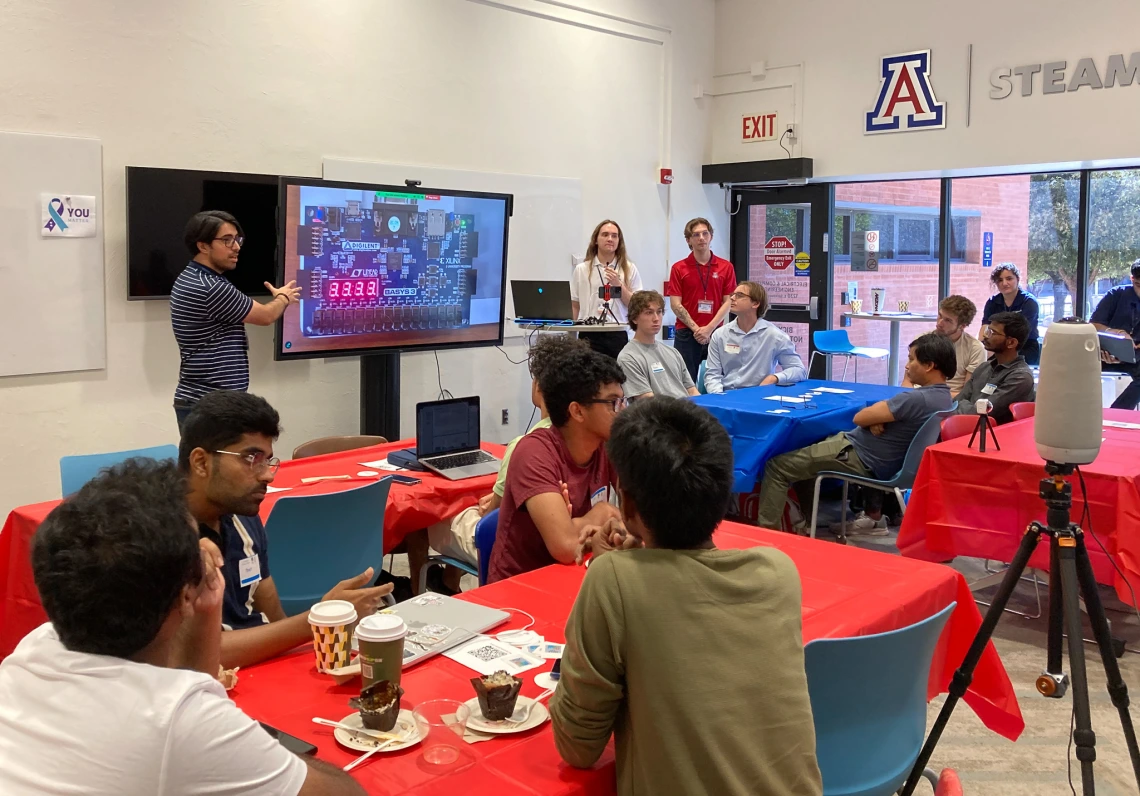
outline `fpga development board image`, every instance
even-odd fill
[[[282,180],[280,253],[279,284],[295,280],[302,294],[298,313],[287,313],[280,323],[275,355],[279,359],[361,354],[373,349],[412,349],[502,343],[508,224],[511,200],[509,195],[288,179]]]

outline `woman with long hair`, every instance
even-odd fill
[[[608,323],[626,324],[628,320],[628,302],[633,293],[642,289],[642,280],[635,265],[628,259],[623,233],[617,223],[607,219],[599,223],[592,233],[584,261],[576,266],[571,281],[572,309],[577,320],[597,318]],[[628,333],[624,331],[606,331],[590,332],[586,326],[579,334],[596,351],[615,358],[628,342]],[[598,290],[607,284],[611,289],[609,312],[605,312],[605,303]]]

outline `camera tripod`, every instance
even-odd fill
[[[994,447],[999,451],[1001,450],[996,435],[993,425],[990,424],[990,415],[978,413],[978,421],[968,443],[968,447],[972,448],[975,439],[980,433],[979,452],[983,454],[986,450],[986,434],[987,428],[993,441]]]
[[[1063,478],[1073,473],[1073,465],[1048,461],[1044,468],[1051,477],[1041,480],[1039,494],[1047,506],[1047,527],[1034,520],[1029,526],[979,630],[959,669],[954,674],[946,701],[901,792],[903,796],[911,796],[954,709],[972,681],[974,671],[987,646],[1006,605],[1043,533],[1050,538],[1050,566],[1047,668],[1036,681],[1037,690],[1045,697],[1062,698],[1070,686],[1070,678],[1062,672],[1062,630],[1067,634],[1074,706],[1076,758],[1080,761],[1084,796],[1095,794],[1093,763],[1095,759],[1095,734],[1092,730],[1079,601],[1082,595],[1107,677],[1107,689],[1119,715],[1137,785],[1140,789],[1140,750],[1129,710],[1129,697],[1114,653],[1110,631],[1080,527],[1070,521],[1072,485]]]

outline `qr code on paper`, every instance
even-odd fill
[[[471,649],[467,653],[483,662],[490,662],[505,656],[507,652],[493,645],[484,645],[484,646]]]

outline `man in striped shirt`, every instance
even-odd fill
[[[263,305],[235,288],[223,275],[236,268],[243,239],[242,229],[234,215],[220,211],[204,211],[193,216],[187,224],[184,238],[191,260],[175,281],[171,294],[171,316],[173,331],[180,350],[179,378],[174,398],[174,407],[180,431],[187,415],[199,399],[209,392],[221,389],[244,391],[249,387],[248,344],[244,324],[268,326],[276,322],[290,305],[299,302],[300,290],[292,280],[281,288],[265,283],[273,298]]]

